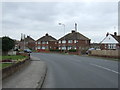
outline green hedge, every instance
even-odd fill
[[[56,52],[60,52],[62,50],[56,49],[50,49],[50,51]]]
[[[76,52],[78,50],[74,49],[70,49],[69,52]]]

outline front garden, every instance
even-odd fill
[[[1,69],[11,66],[11,65],[16,63],[19,62],[20,62],[28,58],[28,56],[16,55],[10,55],[6,56],[0,56],[0,69]]]

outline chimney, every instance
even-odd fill
[[[109,34],[107,31],[106,38]]]
[[[46,36],[48,36],[48,33],[46,33]]]
[[[74,31],[76,30],[72,30],[72,33],[76,32]]]
[[[114,32],[114,35],[117,36],[117,32]]]

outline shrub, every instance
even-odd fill
[[[74,49],[70,49],[69,52],[76,52],[78,50]]]

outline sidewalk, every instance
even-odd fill
[[[19,71],[14,74],[13,75],[9,77],[4,80],[3,80],[2,84],[2,88],[39,88],[41,87],[45,77],[46,71],[47,73],[47,68],[45,63],[42,61],[40,61],[40,59],[33,57],[31,57],[31,61],[29,65],[27,66],[26,66]]]

